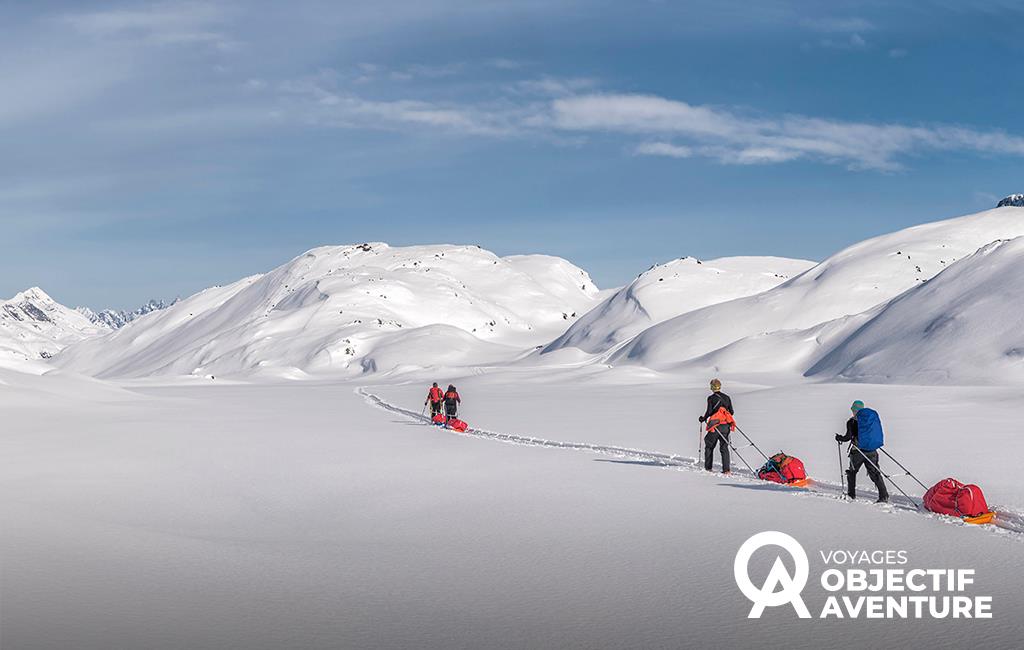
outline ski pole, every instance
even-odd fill
[[[717,425],[714,430],[718,436],[736,455],[752,474],[756,477],[757,473],[753,469],[745,460],[739,452],[737,448],[724,436],[718,431]]]
[[[883,448],[879,448],[882,452],[902,469],[903,469],[907,476],[909,476],[919,484],[923,488],[927,491],[929,488],[926,486],[914,475],[901,463],[897,460]]]
[[[698,422],[698,449],[697,460],[699,464],[701,461],[703,449],[703,428],[700,422]]]
[[[771,465],[774,470],[782,480],[784,484],[789,482],[788,480],[775,465],[771,460],[742,430],[738,425],[735,425],[736,430],[740,432],[750,445],[756,449],[760,453],[767,463]]]
[[[751,446],[755,448],[766,461],[769,461],[770,459],[747,435],[737,424],[735,427],[737,431],[739,431]]]
[[[851,442],[851,449],[856,449],[861,455],[867,463],[877,471],[895,487],[896,489],[913,503],[917,509],[921,510],[921,505],[917,503],[917,501],[903,490],[898,484],[896,484],[892,477],[880,469],[880,467],[871,461],[864,452]]]
[[[846,487],[845,482],[845,473],[843,467],[843,462],[841,446],[841,442],[837,441],[837,449],[839,461],[841,484],[842,488],[845,492]]]

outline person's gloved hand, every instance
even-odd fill
[[[844,442],[844,438],[840,434],[836,434],[835,437],[836,441],[839,442]]]
[[[700,423],[704,423],[706,420],[705,416],[701,415],[703,416],[699,416],[698,420]]]

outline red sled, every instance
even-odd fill
[[[445,423],[445,416],[439,414],[435,414],[432,418],[432,423],[436,425],[443,426]]]
[[[931,487],[925,494],[923,500],[925,509],[940,514],[959,517],[967,523],[978,524],[990,523],[996,514],[990,511],[982,491],[977,485],[970,484],[966,485],[953,478],[946,478]]]
[[[462,420],[455,418],[453,418],[448,421],[447,426],[452,430],[459,432],[465,432],[468,428],[468,424]]]
[[[766,464],[758,470],[758,477],[763,480],[798,487],[804,487],[809,483],[803,462],[799,459],[780,452],[770,458]]]

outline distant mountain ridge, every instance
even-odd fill
[[[76,311],[84,315],[94,324],[105,326],[113,330],[119,329],[140,317],[153,312],[165,309],[177,303],[181,298],[177,298],[169,303],[162,300],[150,300],[143,305],[133,310],[122,310],[106,309],[96,312],[87,307],[77,307]]]
[[[328,375],[476,372],[513,365],[561,368],[636,366],[648,371],[756,378],[777,374],[826,380],[926,383],[1024,383],[1024,312],[1023,308],[1024,208],[1007,203],[1024,199],[1014,194],[995,209],[923,224],[857,242],[819,262],[763,257],[741,257],[702,261],[686,257],[653,266],[625,287],[601,292],[586,272],[561,258],[539,255],[500,257],[477,246],[432,245],[395,247],[382,243],[317,247],[268,272],[209,289],[168,305],[155,300],[129,314],[80,312],[63,307],[35,288],[0,304],[0,352],[24,360],[54,357],[50,365],[101,378],[246,376],[295,379]]]

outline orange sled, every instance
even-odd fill
[[[973,517],[963,517],[963,522],[971,524],[990,524],[996,516],[997,512],[987,512],[981,515]]]

